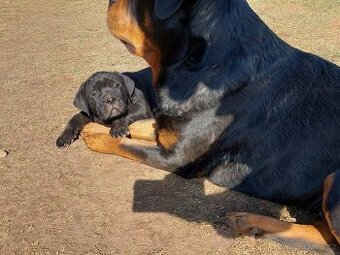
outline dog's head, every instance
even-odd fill
[[[94,74],[82,84],[74,100],[74,105],[83,112],[90,116],[94,115],[104,122],[104,123],[116,118],[127,114],[127,109],[128,103],[132,96],[135,88],[135,82],[128,77],[119,73],[105,72],[99,72]]]
[[[195,0],[110,0],[107,18],[108,27],[111,33],[117,38],[122,41],[130,52],[136,55],[143,57],[149,64],[153,72],[153,80],[157,81],[164,66],[176,62],[183,57],[186,53],[185,45],[187,40],[187,17],[188,10]]]

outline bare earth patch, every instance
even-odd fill
[[[112,38],[106,27],[106,0],[9,1],[3,0],[0,4],[0,147],[8,151],[9,155],[0,159],[0,254],[311,254],[317,251],[287,247],[268,240],[257,240],[240,236],[230,230],[224,223],[224,214],[237,210],[257,212],[300,222],[309,222],[315,216],[296,208],[289,208],[221,189],[203,180],[188,181],[116,156],[96,154],[86,149],[80,140],[67,149],[57,150],[55,140],[72,114],[76,112],[71,102],[80,83],[93,73],[100,70],[137,70],[145,66],[145,62],[130,55],[119,42]],[[339,23],[340,1],[310,0],[251,0],[252,5],[268,24],[285,39],[296,46],[320,55],[336,63],[340,64],[340,32]]]

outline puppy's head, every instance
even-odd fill
[[[119,73],[105,72],[99,72],[94,74],[82,84],[74,100],[74,105],[89,116],[95,116],[105,123],[125,115],[127,114],[127,109],[128,103],[132,96],[135,88],[135,82],[128,77]]]

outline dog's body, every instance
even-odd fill
[[[215,183],[254,196],[282,203],[299,205],[310,210],[322,210],[332,235],[323,224],[315,226],[301,227],[262,216],[238,213],[228,217],[231,224],[241,232],[275,236],[282,239],[310,241],[318,243],[340,242],[340,197],[339,193],[340,173],[340,67],[316,56],[300,51],[288,45],[276,36],[251,9],[245,0],[178,0],[160,1],[141,0],[132,2],[125,0],[118,0],[109,5],[108,24],[110,31],[126,45],[129,51],[146,59],[153,70],[153,80],[158,92],[159,111],[156,117],[157,147],[146,143],[124,139],[114,140],[96,131],[96,126],[89,126],[83,134],[87,147],[97,151],[115,154],[137,160],[149,165],[171,171],[188,178],[206,176]]]
[[[110,132],[112,137],[125,137],[129,135],[129,125],[139,120],[144,119],[153,118],[151,107],[156,108],[156,103],[154,93],[150,83],[151,77],[150,69],[145,69],[135,73],[126,73],[122,74],[115,72],[98,72],[94,74],[82,84],[74,100],[74,104],[81,112],[73,116],[65,129],[61,135],[57,140],[57,147],[64,147],[70,145],[78,136],[86,124],[93,121],[97,123],[109,125],[111,127]]]

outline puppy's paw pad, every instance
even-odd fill
[[[70,137],[72,136],[61,136],[57,139],[56,144],[58,148],[64,148],[69,146],[76,138],[74,136]]]

